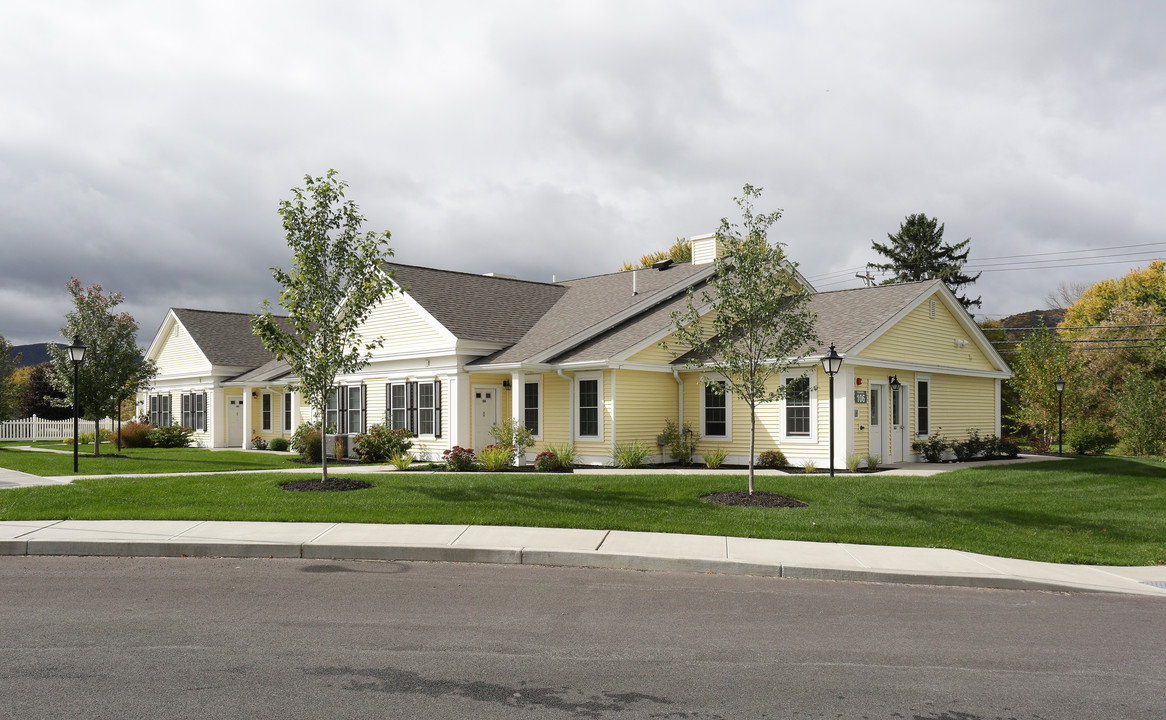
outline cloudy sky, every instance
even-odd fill
[[[774,233],[820,290],[859,286],[854,272],[879,257],[870,248],[913,212],[944,221],[949,242],[971,237],[971,265],[986,270],[970,294],[984,296],[979,318],[1035,309],[1061,281],[1086,282],[1117,276],[1166,253],[1166,8],[1152,2],[707,2],[198,2],[10,2],[0,4],[0,332],[13,344],[60,340],[70,275],[124,293],[146,346],[170,306],[246,311],[277,295],[268,267],[290,263],[276,207],[304,177],[337,168],[373,230],[390,229],[397,261],[545,281],[601,273],[684,236],[713,232],[745,182],[766,188],[758,210],[784,209]]]

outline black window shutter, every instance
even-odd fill
[[[407,430],[415,436],[418,434],[417,429],[418,412],[417,409],[417,382],[407,382],[406,405]]]
[[[360,387],[361,389],[361,424],[360,433],[367,433],[367,390],[366,385],[362,383]]]
[[[439,438],[442,437],[442,416],[441,393],[441,384],[440,380],[434,380],[434,411],[435,437]]]

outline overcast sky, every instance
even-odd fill
[[[1166,6],[1151,2],[675,2],[139,2],[9,2],[0,6],[0,334],[15,344],[60,340],[70,275],[123,293],[147,346],[170,306],[249,312],[278,295],[268,267],[290,265],[276,206],[303,177],[337,169],[374,230],[389,229],[398,262],[548,281],[613,271],[624,261],[718,227],[746,182],[766,189],[757,209],[785,211],[773,232],[820,290],[860,286],[853,273],[878,256],[870,249],[909,214],[923,212],[944,222],[951,243],[971,237],[972,263],[989,269],[968,294],[984,296],[978,318],[1044,307],[1043,296],[1063,281],[1091,282],[1124,274],[1166,251]],[[1015,270],[1025,260],[1045,260],[1039,269]]]

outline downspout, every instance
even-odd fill
[[[568,398],[568,419],[569,435],[568,442],[573,445],[575,436],[575,418],[573,409],[574,387],[574,378],[566,376],[561,368],[556,368],[558,376],[568,381],[570,385],[570,390]]]

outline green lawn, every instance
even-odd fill
[[[711,505],[698,498],[714,491],[744,489],[745,479],[739,475],[579,475],[398,473],[364,476],[375,488],[345,493],[303,493],[282,491],[277,484],[296,478],[277,474],[83,480],[68,486],[0,490],[0,519],[181,519],[510,525],[659,531],[785,539],[950,548],[996,555],[1056,562],[1128,565],[1166,564],[1166,462],[1123,458],[1084,458],[1007,467],[987,466],[926,477],[868,475],[757,477],[758,489],[797,497],[811,505],[800,509],[735,508]]]
[[[111,445],[102,444],[102,457],[92,458],[92,445],[80,447],[79,473],[87,475],[192,472],[225,472],[245,470],[282,469],[305,466],[292,460],[295,456],[276,453],[234,451],[213,451],[195,448],[124,448],[119,452]],[[0,446],[0,467],[42,476],[73,475],[72,445],[34,443],[34,447],[68,450],[68,454],[14,450],[11,443]],[[120,458],[104,456],[106,453],[126,455]]]

